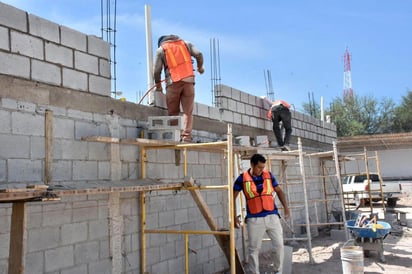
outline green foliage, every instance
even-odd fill
[[[394,128],[394,132],[411,132],[412,130],[412,91],[408,91],[407,95],[402,97],[402,101],[400,105],[395,110]]]
[[[337,133],[338,137],[347,136],[351,136],[392,132],[393,124],[394,109],[395,105],[392,99],[385,98],[379,103],[374,97],[359,97],[355,95],[351,97],[339,98],[334,99],[328,112],[331,117],[332,121],[337,127]]]
[[[333,100],[329,108],[325,108],[325,115],[331,116],[331,121],[336,125],[338,137],[387,133],[412,132],[412,91],[408,91],[406,96],[402,96],[402,101],[400,105],[396,106],[393,100],[385,97],[379,102],[372,96],[365,96],[361,97],[357,96],[346,97],[342,98],[338,97]],[[316,118],[320,118],[320,106],[315,103],[304,103],[303,106],[304,113],[308,114]]]
[[[309,103],[303,103],[302,105],[303,109],[303,113],[307,114],[318,119],[320,119],[321,113],[319,103],[318,105],[315,101],[314,106]]]

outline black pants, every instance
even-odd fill
[[[277,107],[272,109],[273,133],[274,132],[277,142],[279,146],[289,145],[292,131],[291,122],[291,113],[288,108],[281,106],[283,107]],[[281,120],[285,131],[284,138],[282,138],[282,134],[281,129],[279,124]]]

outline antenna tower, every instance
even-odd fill
[[[266,70],[265,72],[264,70],[265,83],[267,95],[266,96],[272,101],[274,101],[274,92],[272,82],[271,72],[270,70]]]
[[[211,85],[212,99],[212,103],[215,107],[219,108],[222,106],[221,89],[220,63],[219,43],[218,39],[212,38],[214,39],[210,39],[211,72]]]
[[[348,48],[346,48],[343,58],[344,60],[344,88],[343,92],[344,94],[344,98],[353,97],[352,81],[351,74],[351,64],[350,66],[351,60],[351,55],[349,52]]]
[[[117,18],[116,20],[117,6],[117,0],[101,0],[101,38],[105,41],[109,43],[110,47],[110,59],[109,61],[111,66],[111,70],[112,90],[111,92],[114,98],[121,95],[121,92],[117,91],[116,80],[117,80],[116,65],[117,65],[116,58],[116,24]],[[114,9],[112,12],[111,2],[113,2]]]

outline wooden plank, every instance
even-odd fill
[[[52,174],[53,152],[53,112],[49,110],[46,110],[45,117],[45,172],[44,183],[47,185],[51,182],[52,178]]]
[[[25,261],[24,254],[25,256],[26,238],[26,204],[23,202],[14,202],[12,208],[11,225],[10,236],[9,253],[9,257],[8,274],[21,274],[25,273]]]
[[[178,148],[182,149],[185,148],[190,148],[195,150],[204,151],[209,151],[213,150],[220,151],[226,147],[226,142],[220,141],[216,142],[198,143],[182,143],[174,141],[159,140],[138,138],[132,139],[122,139],[110,137],[100,136],[89,136],[80,138],[84,141],[95,142],[114,143],[139,146],[148,149],[165,148],[163,149],[171,148],[169,149]]]
[[[98,136],[86,136],[88,137],[83,137],[80,139],[84,141],[95,142],[113,143],[119,143],[121,139],[112,137]]]
[[[0,193],[0,202],[5,202],[22,201],[32,199],[37,197],[41,197],[43,195],[44,191],[40,190],[27,190],[23,191],[3,192]]]
[[[43,185],[37,184],[35,185],[28,185],[27,188],[28,189],[45,190],[46,190],[50,187],[47,185]]]
[[[8,188],[6,189],[0,189],[0,193],[7,193],[22,192],[27,192],[30,191],[28,192],[32,191],[27,189],[28,188]]]
[[[219,230],[211,212],[208,206],[204,200],[199,190],[195,189],[189,189],[190,192],[194,200],[206,221],[212,231],[217,231]],[[229,263],[231,262],[230,245],[230,236],[224,235],[215,235],[216,240],[222,249]],[[235,254],[236,274],[244,274],[245,272],[242,265],[239,255],[235,248]],[[193,187],[195,186],[192,178],[185,180],[185,187]]]
[[[17,188],[5,189],[0,190],[0,202],[12,202],[20,200],[25,201],[36,198],[42,199],[43,198],[54,198],[66,195],[81,195],[102,194],[106,194],[116,192],[138,192],[156,190],[167,190],[180,189],[184,186],[184,182],[166,183],[150,179],[142,179],[140,180],[116,181],[107,181],[85,182],[81,184],[77,182],[72,185],[62,186],[50,185],[48,190],[40,189]]]

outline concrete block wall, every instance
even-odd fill
[[[140,152],[137,146],[109,144],[81,141],[83,136],[109,136],[128,139],[136,138],[139,134],[138,128],[146,122],[123,118],[114,114],[93,113],[59,106],[45,105],[8,98],[0,98],[0,120],[5,126],[0,129],[0,172],[1,176],[0,188],[23,187],[27,184],[37,184],[44,180],[45,132],[45,114],[47,109],[53,112],[53,134],[54,146],[52,174],[52,184],[75,187],[85,181],[110,180],[123,179],[133,179],[140,178]],[[107,195],[90,195],[88,196],[67,196],[59,203],[28,203],[28,232],[26,260],[26,267],[35,273],[103,273],[113,268],[109,253],[109,207]],[[151,192],[148,198],[148,225],[155,229],[197,229],[208,230],[207,225],[194,205],[192,197],[186,192],[173,193]],[[122,222],[123,228],[121,246],[123,252],[121,273],[138,273],[140,268],[140,229],[137,225],[140,220],[138,193],[121,194]],[[174,246],[175,252],[171,254],[165,251],[164,246],[165,242],[159,242],[159,235],[150,235],[148,242],[147,251],[149,255],[148,270],[152,273],[179,273],[183,272],[183,243],[181,237],[166,237],[167,251]],[[196,183],[203,185],[222,184],[227,183],[224,155],[214,153],[189,151],[187,175],[196,179]],[[190,247],[200,252],[191,256],[190,268],[205,273],[213,273],[225,268],[227,263],[213,236],[199,236],[190,241]],[[183,176],[183,163],[176,167],[174,150],[150,150],[147,159],[147,176],[167,182],[182,181]],[[211,209],[219,227],[227,227],[227,207],[222,202],[228,196],[221,191],[211,191],[204,194],[204,198]],[[0,233],[1,244],[0,253],[0,268],[7,272],[7,265],[11,210],[9,204],[5,204],[0,207],[3,228]],[[120,160],[120,166],[117,171],[112,159],[118,156]],[[167,209],[163,211],[159,204],[163,204]]]
[[[264,99],[224,85],[220,85],[215,88],[219,89],[219,96],[215,99],[220,102],[220,108],[224,114],[221,119],[230,123],[239,124],[265,129],[272,133],[272,122],[266,118],[266,114],[269,106]],[[316,142],[330,144],[336,139],[336,127],[334,124],[323,122],[308,115],[292,110],[292,136],[298,137]]]
[[[208,106],[200,103],[195,103],[194,112],[194,116],[217,120],[236,125],[244,126],[261,129],[266,132],[270,142],[269,146],[273,147],[277,146],[272,128],[273,124],[266,116],[269,106],[265,100],[254,95],[224,85],[220,85],[216,87],[219,91],[216,99],[219,103],[219,107]],[[292,138],[299,138],[326,145],[330,145],[337,139],[336,130],[336,125],[319,120],[311,116],[292,110]],[[155,102],[156,106],[161,108],[166,109],[165,95],[161,93],[155,93]],[[194,129],[194,137],[202,141],[209,141],[214,139],[200,138]],[[253,140],[259,135],[250,136]]]
[[[0,188],[23,187],[27,184],[43,183],[44,177],[45,137],[45,110],[53,112],[53,138],[54,144],[52,174],[52,184],[74,186],[102,180],[114,181],[140,178],[140,150],[135,146],[81,141],[84,136],[105,136],[130,139],[140,137],[141,131],[147,129],[147,115],[149,108],[128,104],[118,106],[118,102],[110,98],[109,46],[97,37],[85,35],[4,4],[0,4],[0,124]],[[26,269],[32,269],[34,273],[140,273],[140,204],[139,195],[135,193],[121,193],[117,199],[110,195],[64,196],[61,202],[43,203],[34,202],[28,204],[28,231],[26,261]],[[215,130],[196,124],[194,134],[200,141],[213,141],[224,137],[221,128],[229,123],[239,127],[241,133],[248,128],[252,133],[263,129],[272,137],[270,121],[264,119],[266,111],[260,98],[222,85],[221,104],[220,109],[196,103],[195,118],[205,119],[217,125]],[[147,197],[147,224],[158,229],[208,229],[189,194],[183,192],[151,192]],[[149,273],[182,273],[184,263],[182,235],[148,235],[147,264]],[[188,151],[188,176],[192,176],[200,185],[227,184],[226,162],[221,153]],[[213,236],[191,236],[189,246],[198,253],[191,253],[189,261],[191,272],[214,273],[228,267],[227,263]],[[167,182],[181,181],[184,175],[182,163],[176,167],[174,150],[152,150],[148,152],[147,176]],[[11,207],[9,203],[0,206],[0,249],[0,273],[7,273],[7,265]],[[202,194],[219,226],[227,227],[227,193],[223,191],[207,191]],[[298,123],[294,134],[316,142],[331,144],[333,132],[330,140],[324,135],[315,133],[319,128],[319,123],[304,115],[297,120],[298,114],[293,113],[294,122]],[[83,106],[78,102],[85,100],[86,93],[96,99],[99,103]],[[121,240],[110,234],[113,229],[120,232]],[[301,190],[295,190],[296,199],[302,199]],[[241,245],[241,235],[236,241]],[[155,109],[165,109],[160,105]],[[27,83],[36,82],[33,86]]]
[[[26,273],[34,274],[53,273],[114,273],[112,265],[113,249],[110,245],[111,220],[109,210],[108,195],[87,195],[64,197],[61,202],[49,202],[45,203],[37,202],[29,203],[27,209],[27,232],[25,262]],[[121,232],[121,240],[125,266],[123,273],[138,273],[140,248],[139,243],[139,230],[138,226],[139,216],[137,209],[137,201],[135,196],[123,193],[120,197],[120,212],[125,225]],[[2,219],[2,228],[0,232],[1,243],[0,254],[0,273],[7,273],[7,266],[10,225],[10,217],[11,211],[2,204],[0,208]]]
[[[80,139],[86,136],[108,136],[122,138],[136,138],[138,133],[138,122],[120,118],[116,115],[85,112],[72,109],[45,105],[40,105],[8,98],[0,98],[0,120],[5,126],[0,128],[0,186],[6,184],[35,183],[42,182],[44,178],[45,134],[45,114],[46,108],[53,113],[53,140],[54,144],[52,174],[52,181],[57,182],[90,180],[133,179],[140,177],[140,171],[136,167],[136,162],[139,157],[137,146],[127,145],[118,146],[116,150],[120,157],[120,168],[121,174],[118,179],[111,171],[112,161],[115,145],[92,142],[85,142]]]
[[[69,88],[100,95],[111,96],[110,63],[110,45],[98,37],[91,35],[87,35],[44,19],[0,2],[0,74],[4,74],[62,87]]]
[[[119,272],[115,271],[111,258],[113,251],[110,246],[110,223],[114,218],[109,211],[113,209],[106,194],[92,195],[64,196],[60,202],[42,203],[38,202],[28,203],[28,228],[26,260],[26,268],[32,273],[139,273],[140,269],[140,208],[139,193],[122,193],[120,197],[121,235],[120,247],[122,265]],[[153,191],[146,195],[147,217],[147,228],[158,229],[199,230],[208,230],[208,226],[193,201],[189,192]],[[151,273],[184,273],[184,241],[181,235],[149,235],[147,239],[147,270]],[[220,185],[226,183],[226,171],[222,165],[225,161],[222,154],[190,151],[188,155],[188,176],[196,177],[196,183],[202,185]],[[227,267],[227,261],[212,235],[203,236],[191,236],[189,246],[194,251],[190,259],[190,269],[205,273],[214,273]],[[174,150],[153,150],[148,153],[148,176],[168,182],[181,181],[183,176],[183,163],[179,167],[174,164]],[[210,208],[219,227],[228,227],[227,208],[224,203],[228,195],[224,191],[208,191],[202,196]],[[0,245],[0,269],[7,270],[7,265],[10,224],[10,205],[1,204],[0,213],[3,221],[1,225],[0,238],[4,240]],[[82,164],[85,170],[91,167],[88,163],[93,161],[84,160]],[[66,181],[51,183],[66,185]],[[67,186],[75,186],[77,182],[71,182]],[[134,164],[135,168],[139,165],[135,160]]]

